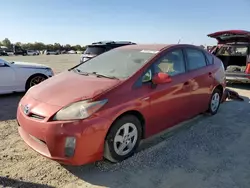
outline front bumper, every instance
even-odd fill
[[[20,135],[27,145],[28,145],[37,152],[46,157],[64,164],[73,165],[81,165],[89,163],[96,161],[101,160],[103,156],[104,142],[105,137],[111,121],[101,118],[94,118],[86,120],[81,121],[63,122],[49,122],[44,119],[43,120],[28,116],[24,114],[20,105],[19,105],[17,113],[18,130]],[[67,137],[76,137],[76,143],[74,155],[71,157],[66,157],[65,152],[65,142]]]

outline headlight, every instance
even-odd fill
[[[83,62],[87,61],[89,58],[85,58],[87,57],[83,58]]]
[[[63,108],[59,111],[56,114],[53,118],[53,120],[76,120],[83,119],[87,118],[93,114],[98,110],[105,104],[106,104],[108,100],[106,99],[105,99],[101,101],[93,101],[95,102],[87,101],[82,101],[74,103],[68,106]]]
[[[52,76],[54,75],[54,73],[52,69],[50,68],[46,68],[46,70],[48,73],[49,74]]]

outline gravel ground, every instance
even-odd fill
[[[212,117],[204,116],[200,116],[179,126],[173,130],[157,136],[148,140],[143,143],[139,152],[129,159],[118,164],[112,164],[106,161],[103,161],[80,167],[75,167],[63,166],[53,161],[47,159],[34,152],[21,140],[17,132],[17,127],[15,119],[16,106],[23,94],[18,94],[1,96],[0,101],[0,125],[1,129],[0,136],[0,186],[9,187],[110,187],[136,187],[141,188],[152,187],[156,188],[160,187],[169,188],[217,188],[221,187],[226,188],[248,188],[250,184],[250,129],[249,125],[250,105],[250,86],[244,85],[236,85],[236,89],[244,98],[245,102],[231,101],[227,101],[222,105],[218,114]],[[79,55],[58,55],[60,56],[16,57],[4,58],[10,60],[28,61],[42,63],[49,65],[57,72],[70,67],[79,62]]]

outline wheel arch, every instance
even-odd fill
[[[117,117],[114,120],[108,130],[105,138],[105,140],[115,122],[119,120],[120,118],[125,116],[128,115],[132,115],[136,117],[140,121],[142,130],[142,139],[146,138],[145,137],[145,131],[146,133],[145,126],[145,119],[141,112],[140,112],[137,110],[130,110],[126,111],[122,113]]]
[[[220,92],[222,98],[224,90],[224,89],[222,85],[220,83],[219,85],[215,86],[213,90],[214,91],[216,89],[218,89]]]

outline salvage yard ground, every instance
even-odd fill
[[[15,115],[18,102],[23,94],[16,94],[0,96],[0,186],[9,187],[102,187],[117,187],[156,188],[160,187],[167,188],[213,188],[218,187],[229,188],[233,187],[248,188],[250,184],[250,91],[250,85],[236,85],[234,89],[240,93],[244,98],[245,102],[231,101],[224,102],[221,107],[217,115],[212,117],[202,116],[188,122],[173,131],[161,135],[147,141],[142,145],[141,151],[134,156],[123,162],[118,164],[114,164],[104,161],[80,167],[73,167],[63,166],[53,161],[47,159],[41,156],[29,148],[20,138],[17,131],[17,125],[15,121]],[[56,73],[76,65],[79,61],[81,55],[67,55],[49,56],[41,55],[26,57],[21,56],[13,57],[4,57],[4,59],[11,61],[26,61],[45,64],[51,66]]]

